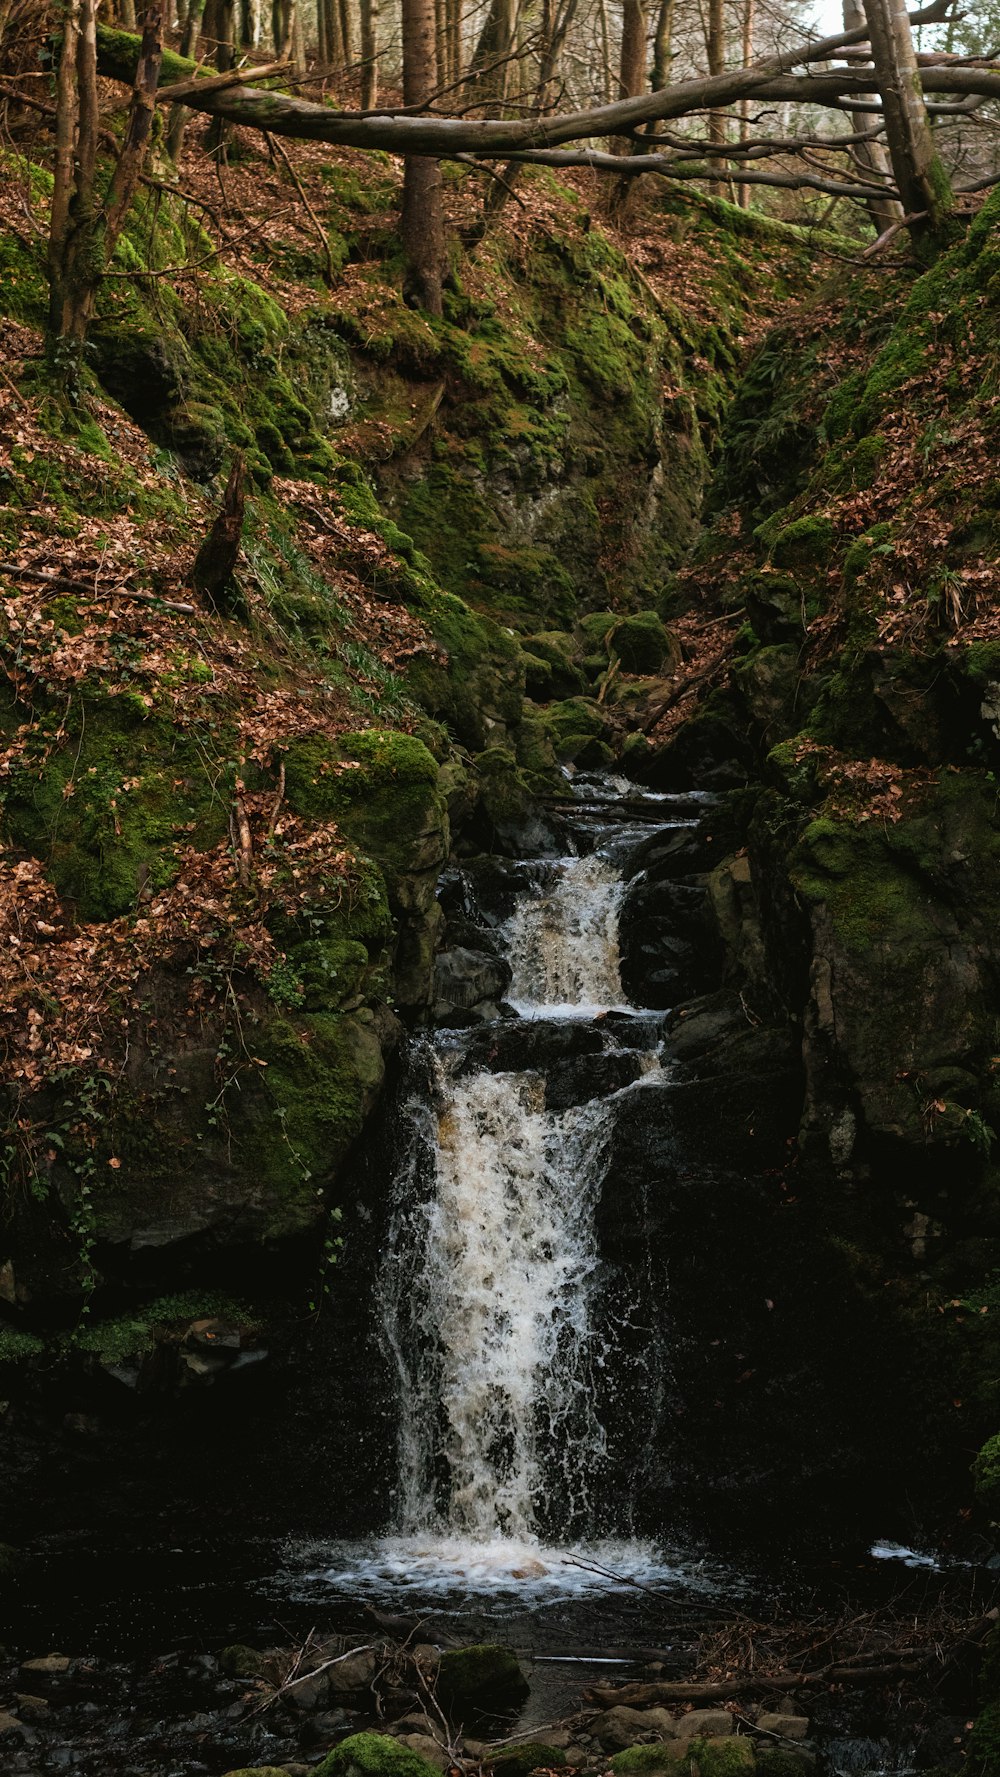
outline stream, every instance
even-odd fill
[[[411,1037],[393,1119],[387,1179],[384,1142],[366,1164],[379,1175],[384,1208],[358,1362],[358,1422],[376,1403],[388,1433],[380,1453],[374,1432],[329,1475],[328,1534],[257,1539],[203,1534],[140,1554],[114,1535],[44,1551],[21,1588],[6,1634],[13,1657],[59,1650],[93,1659],[94,1682],[77,1686],[76,1742],[12,1744],[10,1771],[176,1772],[178,1777],[301,1756],[303,1742],[240,1721],[239,1688],[220,1676],[217,1651],[232,1640],[264,1646],[309,1632],[364,1634],[370,1608],[420,1617],[426,1635],[509,1643],[524,1662],[532,1694],[506,1727],[539,1728],[577,1709],[585,1685],[610,1676],[685,1675],[701,1628],[713,1619],[843,1583],[799,1568],[787,1545],[779,1559],[720,1557],[699,1518],[699,1501],[732,1514],[762,1468],[755,1410],[744,1429],[736,1408],[711,1413],[723,1363],[753,1373],[767,1362],[778,1287],[757,1279],[744,1231],[763,1201],[740,1151],[743,1107],[785,1092],[788,1062],[770,1057],[746,1087],[729,1073],[702,1081],[672,1017],[676,999],[713,985],[699,921],[718,808],[709,795],[648,795],[613,778],[581,778],[533,858],[470,860],[442,886],[450,933],[503,968],[504,997]],[[833,1770],[907,1769],[909,1757],[862,1723],[840,1738]],[[647,942],[663,955],[662,928],[680,909],[681,938],[643,1005],[632,1003]],[[756,1293],[748,1331],[730,1359],[723,1326],[742,1289]],[[853,1583],[874,1595],[899,1581],[855,1546]],[[712,1252],[717,1303],[691,1265],[701,1251]],[[682,1248],[664,1200],[696,1216]],[[685,1325],[693,1311],[724,1316],[712,1338]],[[361,1502],[338,1535],[338,1486]],[[753,1141],[768,1142],[766,1117],[753,1109]],[[711,1220],[723,1216],[732,1260]]]

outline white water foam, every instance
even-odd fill
[[[534,1073],[475,1073],[453,1081],[437,1061],[439,1102],[432,1194],[414,1203],[409,1179],[391,1236],[383,1280],[385,1324],[399,1379],[402,1528],[408,1533],[447,1530],[480,1545],[504,1538],[533,1539],[557,1490],[560,1517],[567,1526],[587,1520],[593,1488],[606,1462],[605,1437],[594,1406],[595,1373],[605,1361],[606,1343],[593,1312],[598,1266],[594,1217],[614,1111],[602,1100],[554,1113],[544,1109],[544,1082]]]
[[[622,1000],[618,935],[619,912],[624,886],[621,875],[608,859],[594,852],[591,856],[563,858],[545,867],[543,879],[536,892],[523,895],[505,930],[507,954],[513,973],[508,1001],[523,1016],[595,1015],[601,1011],[617,1008]]]
[[[717,1590],[719,1581],[706,1564],[672,1555],[641,1541],[610,1541],[551,1547],[535,1539],[495,1538],[487,1542],[454,1536],[412,1535],[385,1538],[377,1543],[299,1545],[293,1552],[305,1591],[314,1583],[335,1583],[350,1592],[389,1602],[412,1598],[446,1607],[467,1599],[532,1609],[562,1598],[569,1600],[632,1594],[638,1590],[675,1587],[711,1594]]]

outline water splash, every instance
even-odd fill
[[[618,934],[619,911],[624,887],[622,876],[609,859],[595,852],[588,856],[561,859],[543,868],[535,891],[522,897],[505,930],[507,952],[513,975],[508,1000],[521,1015],[595,1012],[619,1005],[622,999]]]
[[[544,1083],[536,1074],[479,1073],[454,1080],[440,1055],[434,1064],[438,1117],[432,1142],[424,1117],[390,1237],[383,1298],[388,1338],[399,1378],[402,1528],[411,1533],[439,1527],[481,1543],[585,1526],[606,1458],[605,1436],[595,1406],[595,1372],[605,1363],[607,1340],[596,1312],[599,1267],[594,1219],[614,1113],[607,1100],[554,1113],[544,1109]],[[414,1201],[413,1188],[431,1145],[430,1190]]]

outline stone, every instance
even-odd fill
[[[781,1713],[766,1713],[758,1716],[756,1725],[763,1732],[781,1735],[784,1739],[803,1740],[809,1737],[810,1719],[800,1715]]]
[[[453,1712],[471,1708],[488,1708],[521,1700],[529,1694],[529,1687],[513,1651],[497,1644],[482,1644],[442,1652],[439,1669],[438,1694],[444,1708]]]
[[[16,1693],[15,1700],[18,1715],[22,1721],[44,1724],[46,1720],[51,1718],[51,1705],[47,1699],[29,1693]]]
[[[452,1762],[450,1755],[432,1736],[426,1733],[414,1732],[400,1737],[398,1744],[406,1747],[442,1772],[448,1769]]]
[[[691,1710],[675,1721],[675,1729],[679,1738],[686,1740],[697,1738],[718,1738],[733,1734],[733,1717],[728,1711],[716,1709]]]
[[[530,1773],[539,1769],[561,1768],[568,1762],[564,1751],[550,1742],[531,1741],[499,1748],[496,1752],[488,1755],[486,1762],[491,1767],[496,1777],[530,1777]]]
[[[608,1710],[589,1723],[589,1732],[605,1751],[621,1751],[646,1738],[671,1739],[676,1737],[679,1725],[668,1710],[660,1708],[642,1710],[620,1705]]]
[[[326,1701],[330,1691],[329,1672],[320,1672],[302,1675],[284,1693],[286,1700],[296,1709],[303,1712],[315,1710]]]
[[[69,1657],[56,1653],[52,1653],[46,1656],[33,1659],[22,1663],[20,1670],[22,1675],[30,1675],[35,1679],[49,1682],[57,1681],[70,1673],[71,1661]]]
[[[464,947],[456,947],[440,953],[436,958],[433,990],[435,1018],[442,1023],[457,1011],[482,1019],[496,1016],[499,1004],[510,985],[511,969],[507,963],[487,952]]]
[[[378,1665],[378,1659],[375,1653],[369,1650],[360,1650],[343,1659],[338,1659],[322,1676],[327,1679],[331,1695],[341,1696],[368,1690],[374,1678]]]
[[[314,1777],[438,1777],[439,1767],[408,1746],[381,1733],[363,1732],[348,1737],[330,1752],[314,1769]]]

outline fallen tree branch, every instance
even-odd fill
[[[170,600],[153,593],[145,593],[120,586],[106,590],[79,580],[49,574],[43,571],[13,563],[0,563],[0,575],[5,574],[12,578],[28,579],[41,583],[55,590],[80,593],[90,598],[109,600],[116,597],[124,597],[134,601],[159,606],[187,615],[196,615],[196,607],[192,604]]]
[[[799,66],[828,61],[846,46],[866,40],[866,26],[819,40],[805,41],[743,69],[678,82],[658,91],[567,114],[531,118],[464,120],[446,117],[342,112],[279,92],[256,93],[246,83],[210,93],[198,90],[197,63],[170,54],[165,58],[166,71],[193,84],[185,103],[234,123],[288,136],[362,148],[377,148],[406,155],[449,156],[466,153],[483,158],[534,148],[549,148],[594,136],[625,134],[646,123],[728,105],[755,94]],[[139,41],[128,33],[98,28],[99,71],[108,78],[133,80]],[[944,90],[1000,91],[1000,75],[976,69],[927,69],[924,88],[936,79],[945,81]],[[871,74],[846,69],[825,74],[837,94],[845,90],[862,91]],[[910,17],[911,23],[941,22],[949,17],[949,0],[936,0]]]

